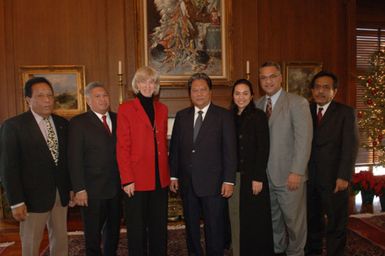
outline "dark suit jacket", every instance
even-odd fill
[[[116,113],[109,112],[112,124],[112,135],[110,136],[104,127],[101,121],[94,112],[88,111],[72,118],[69,125],[68,150],[69,169],[74,192],[86,190],[89,198],[106,199],[114,197],[120,188],[120,181],[118,168],[116,158]]]
[[[0,141],[1,145],[0,170],[2,180],[10,205],[15,205],[24,201],[29,212],[46,212],[52,209],[55,201],[56,193],[56,188],[59,191],[61,202],[63,206],[67,205],[69,201],[70,181],[67,169],[66,162],[67,128],[69,122],[63,118],[56,115],[52,115],[58,137],[59,149],[59,157],[58,166],[56,166],[46,142],[34,117],[32,112],[28,111],[5,121],[1,129],[1,137]]]
[[[350,181],[353,172],[358,149],[358,131],[355,113],[354,109],[350,107],[334,101],[332,101],[324,115],[319,126],[317,126],[317,108],[315,103],[311,103],[310,108],[312,116],[314,131],[311,156],[309,163],[309,180],[318,184],[335,186],[336,179],[339,178]]]
[[[192,185],[196,194],[201,197],[216,195],[220,194],[221,188],[223,182],[230,182],[235,183],[235,173],[237,162],[236,136],[232,113],[225,109],[217,106],[211,103],[206,114],[197,138],[194,145],[193,141],[194,107],[187,108],[178,112],[176,116],[171,140],[170,151],[170,157],[171,177],[178,177],[182,194],[187,186]]]

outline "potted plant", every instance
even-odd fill
[[[375,193],[375,189],[376,181],[374,176],[372,172],[370,171],[361,171],[358,173],[354,173],[352,179],[351,184],[353,192],[356,194],[361,191],[362,203],[362,209],[364,209],[369,208],[366,206],[372,206]],[[371,211],[373,210],[368,210]]]
[[[379,197],[382,211],[385,211],[385,175],[380,175],[382,176],[375,176],[375,180],[376,180],[374,189],[375,195]]]

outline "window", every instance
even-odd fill
[[[385,47],[385,28],[356,28],[356,37],[357,53],[356,57],[357,69],[357,76],[365,75],[369,68],[369,60],[372,54],[377,51],[381,48]],[[360,148],[357,160],[358,165],[372,164],[376,162],[376,152],[371,151],[367,151]],[[365,90],[363,86],[357,81],[356,106],[357,111],[367,108],[363,101],[363,97]],[[385,169],[383,173],[383,168],[374,168],[377,173],[385,174]],[[361,135],[360,140],[363,141],[369,140]]]

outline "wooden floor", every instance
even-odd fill
[[[11,242],[15,242],[15,244],[8,247],[1,253],[2,248],[0,246],[0,252],[1,256],[21,256],[21,246],[19,238],[19,227],[17,222],[15,221],[4,220],[0,220],[0,243]],[[68,220],[68,231],[78,231],[82,229],[79,210],[76,208],[70,210]],[[361,202],[359,196],[356,196],[355,202],[353,211],[358,213],[361,208]],[[373,212],[375,213],[380,211],[381,209],[378,199],[379,198],[375,198],[373,206]],[[45,232],[44,238],[41,245],[41,251],[48,246],[48,240],[47,235]]]

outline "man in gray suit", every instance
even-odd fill
[[[261,67],[259,71],[260,84],[266,95],[261,98],[256,102],[256,106],[265,111],[269,119],[270,139],[270,152],[267,170],[270,190],[274,243],[274,250],[277,255],[297,256],[304,255],[304,248],[306,241],[307,228],[306,221],[306,197],[305,182],[307,179],[307,165],[310,155],[312,136],[312,121],[308,101],[304,98],[294,94],[288,93],[282,89],[282,76],[279,64],[272,62],[266,62]]]

